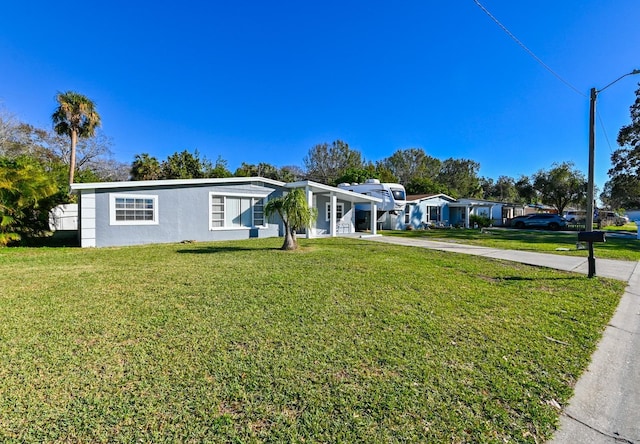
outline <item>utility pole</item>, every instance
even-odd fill
[[[588,173],[587,201],[586,218],[586,224],[585,231],[593,231],[594,211],[594,189],[595,187],[594,182],[595,158],[595,123],[596,103],[598,91],[594,88],[591,88],[590,95],[589,133],[589,150]]]
[[[640,69],[635,69],[631,72],[623,75],[599,90],[595,88],[591,88],[590,95],[589,133],[589,152],[588,175],[586,221],[585,232],[593,232],[593,227],[595,196],[594,172],[595,168],[595,118],[597,95],[613,84],[625,77],[632,75],[640,74]],[[593,250],[593,237],[585,236],[592,240],[588,241],[589,247],[588,270],[588,277],[592,277],[596,274],[595,263],[595,259]]]
[[[589,232],[593,232],[594,206],[595,195],[594,190],[595,186],[594,181],[595,159],[595,117],[597,94],[596,88],[591,88],[590,95],[589,135],[589,149],[588,172],[586,222],[585,231]],[[596,272],[595,259],[593,247],[593,241],[588,241],[589,250],[588,263],[588,277],[590,278],[594,276]]]

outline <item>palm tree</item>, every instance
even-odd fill
[[[71,91],[57,94],[56,99],[59,105],[52,115],[52,119],[55,132],[61,135],[66,135],[70,137],[71,143],[69,173],[69,184],[73,184],[76,160],[76,146],[78,138],[88,138],[94,135],[96,127],[100,126],[101,121],[100,117],[95,108],[95,104],[84,95]]]
[[[268,217],[277,213],[283,222],[285,230],[285,238],[281,250],[295,250],[298,246],[296,236],[296,231],[301,228],[309,228],[316,216],[316,210],[309,208],[304,191],[298,188],[293,190],[284,196],[272,199],[268,201],[264,208],[264,212]]]

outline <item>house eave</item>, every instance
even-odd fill
[[[341,199],[352,202],[367,202],[378,203],[382,202],[382,199],[355,192],[350,191],[335,187],[307,180],[304,180],[285,184],[285,187],[293,189],[300,188],[309,188],[314,194],[329,194],[333,193]]]
[[[171,179],[157,180],[135,181],[104,182],[84,183],[77,183],[71,184],[71,190],[76,191],[92,189],[141,188],[154,187],[176,187],[183,186],[204,185],[227,184],[231,183],[236,184],[248,184],[258,182],[275,186],[284,187],[287,183],[271,179],[260,177],[230,177],[226,178],[213,178],[191,179]]]

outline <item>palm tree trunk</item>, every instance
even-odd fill
[[[285,237],[284,242],[281,248],[283,250],[294,250],[298,248],[297,241],[295,231],[290,228],[288,223],[285,222]]]
[[[76,160],[76,155],[77,133],[74,129],[71,132],[71,150],[70,154],[69,175],[69,185],[73,184]]]

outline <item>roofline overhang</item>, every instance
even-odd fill
[[[285,187],[286,183],[271,179],[260,177],[230,177],[226,178],[213,178],[191,179],[173,179],[134,181],[105,182],[83,183],[77,183],[71,184],[71,190],[75,191],[91,189],[122,188],[142,188],[162,186],[169,187],[173,187],[195,185],[201,185],[231,183],[238,184],[257,182],[261,182],[274,186]]]
[[[381,203],[382,199],[366,195],[319,183],[307,180],[284,184],[284,186],[291,189],[302,188],[308,188],[317,194],[335,194],[342,197],[345,200],[353,202],[364,202]]]

